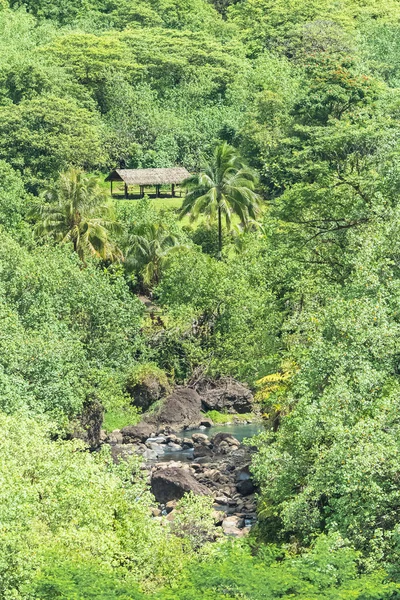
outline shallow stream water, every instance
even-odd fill
[[[228,433],[241,442],[245,439],[254,437],[264,430],[262,423],[258,422],[251,423],[239,423],[228,425],[217,425],[207,428],[184,430],[176,434],[180,439],[189,438],[195,433],[200,433],[205,434],[210,438],[217,433],[221,432]],[[165,447],[165,453],[157,458],[157,462],[167,462],[172,461],[191,462],[193,459],[193,449],[178,451],[168,451],[168,447]]]
[[[195,433],[203,433],[211,437],[217,433],[221,432],[228,433],[241,442],[246,438],[250,438],[261,433],[264,429],[262,423],[258,422],[254,422],[250,423],[233,423],[229,425],[215,425],[209,428],[195,429],[185,430],[178,433],[176,435],[181,438],[190,438]]]

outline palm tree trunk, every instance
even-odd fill
[[[218,260],[222,260],[222,219],[221,208],[222,207],[218,206]]]

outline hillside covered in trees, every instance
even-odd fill
[[[400,0],[381,0],[0,0],[0,599],[8,600],[273,600],[278,598],[392,600],[400,595]],[[212,498],[188,493],[174,507],[174,521],[158,510],[141,457],[132,452],[126,460],[115,460],[110,434],[151,421],[170,391],[228,379],[242,382],[254,395],[263,432],[252,438],[250,475],[256,490],[257,520],[248,534],[238,539],[218,533]],[[111,195],[105,179],[111,170],[177,167],[190,171],[182,196],[135,200]],[[138,392],[149,379],[162,392],[144,404]],[[94,441],[87,425],[94,413],[103,437]],[[210,410],[203,418],[223,422],[230,418],[223,410]]]

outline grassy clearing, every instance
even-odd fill
[[[108,433],[113,431],[116,429],[120,429],[126,426],[131,425],[136,425],[140,421],[141,417],[136,407],[132,406],[108,411],[104,414],[103,429]]]

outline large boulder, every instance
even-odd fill
[[[184,387],[177,387],[166,399],[157,413],[150,418],[152,422],[157,424],[159,430],[163,428],[171,430],[171,431],[184,429],[185,427],[196,426],[199,424],[202,418],[201,411],[201,399],[197,392],[193,389]]]
[[[256,487],[252,479],[250,468],[250,464],[246,464],[239,468],[236,472],[236,488],[238,492],[243,496],[247,496],[252,494],[256,491]]]
[[[209,495],[211,492],[207,487],[198,482],[191,472],[187,469],[176,467],[169,467],[167,468],[162,468],[153,472],[151,480],[151,486],[152,492],[158,502],[164,504],[173,500],[178,500],[182,498],[185,493],[192,492],[197,495]]]
[[[134,371],[128,379],[126,385],[127,392],[132,396],[135,405],[139,407],[144,411],[148,410],[153,403],[167,396],[171,390],[168,380],[164,372],[156,367],[151,365],[142,365]]]
[[[222,412],[227,412],[232,414],[239,413],[241,414],[253,411],[253,395],[249,389],[237,381],[231,378],[222,378],[217,380],[203,380],[195,387],[201,398],[202,405],[205,410],[216,410]]]
[[[239,447],[240,446],[240,442],[233,436],[229,433],[224,432],[220,432],[216,434],[210,439],[210,443],[214,446],[220,446],[223,442],[230,446],[235,446]]]
[[[130,443],[145,442],[149,438],[155,435],[157,428],[155,424],[150,422],[143,421],[137,425],[131,426],[127,426],[121,429],[121,433],[123,438],[123,443]]]

